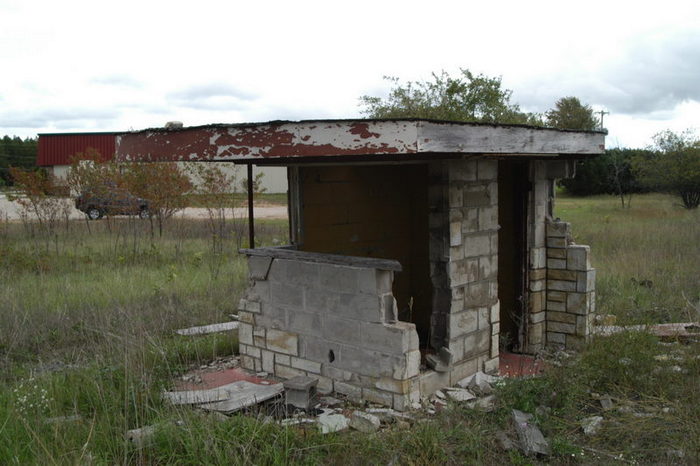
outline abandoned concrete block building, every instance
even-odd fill
[[[318,378],[318,391],[334,391],[355,399],[380,403],[401,410],[427,395],[478,371],[497,372],[500,351],[535,353],[545,345],[575,348],[587,339],[593,317],[595,272],[591,267],[588,247],[574,244],[567,224],[552,218],[554,179],[572,176],[575,160],[600,154],[604,149],[604,133],[565,131],[530,127],[413,120],[326,120],[237,125],[214,125],[173,130],[156,129],[124,134],[117,141],[117,157],[124,159],[210,160],[287,167],[289,184],[290,245],[277,248],[251,248],[241,251],[248,256],[250,284],[240,304],[240,348],[244,367],[288,378],[304,374]]]

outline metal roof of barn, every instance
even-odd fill
[[[159,128],[116,134],[116,152],[118,160],[183,161],[231,161],[237,163],[270,164],[285,165],[301,163],[365,161],[422,160],[437,158],[461,157],[469,155],[540,157],[582,157],[600,155],[604,150],[605,131],[574,131],[519,125],[508,125],[427,120],[423,119],[354,119],[338,120],[274,121],[264,123],[218,124],[173,129]]]

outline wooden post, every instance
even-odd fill
[[[253,168],[250,162],[247,166],[247,180],[248,202],[248,212],[249,234],[249,248],[254,250],[255,246],[255,240],[254,217],[254,210],[253,203],[254,199],[253,184]]]

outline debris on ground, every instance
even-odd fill
[[[604,418],[601,416],[591,416],[581,420],[581,426],[583,431],[585,435],[591,436],[596,434],[602,425]]]
[[[687,322],[685,323],[672,323],[648,325],[639,325],[617,326],[613,325],[605,326],[597,326],[593,328],[593,333],[602,336],[608,336],[626,331],[646,331],[658,337],[663,340],[672,341],[687,341],[700,339],[700,324],[696,322]]]
[[[492,384],[496,382],[500,378],[489,375],[480,371],[457,382],[458,386],[464,389],[468,389],[473,393],[479,395],[490,395],[493,391]]]
[[[361,411],[354,411],[351,416],[349,426],[354,429],[366,433],[371,433],[377,431],[381,425],[379,417],[369,413]]]
[[[130,430],[126,432],[126,439],[133,444],[138,448],[146,446],[156,432],[156,426],[145,426],[140,428]]]
[[[463,402],[473,400],[477,397],[468,390],[464,388],[446,388],[445,391],[449,399],[459,402]]]
[[[282,394],[284,388],[282,384],[261,385],[242,380],[211,389],[168,392],[162,393],[165,399],[176,405],[189,404],[196,405],[201,409],[218,411],[227,414],[258,404]]]
[[[286,405],[308,411],[317,403],[317,390],[318,379],[306,376],[297,376],[284,381],[283,384],[285,391],[285,395]]]
[[[342,431],[349,427],[350,420],[342,414],[336,414],[334,410],[325,410],[322,414],[318,416],[317,420],[320,432],[323,434]]]
[[[203,335],[207,334],[224,332],[238,329],[239,322],[232,321],[228,322],[199,326],[176,330],[176,334],[184,336],[190,336]]]
[[[550,451],[549,444],[537,426],[532,421],[534,415],[527,413],[512,409],[512,417],[513,425],[518,435],[519,443],[519,450],[524,454],[528,456],[537,455],[549,455]]]
[[[82,415],[76,414],[75,415],[71,415],[54,417],[45,419],[44,422],[46,424],[57,424],[82,421]]]

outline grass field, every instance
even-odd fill
[[[175,328],[227,320],[245,285],[246,265],[237,254],[236,231],[229,224],[223,236],[214,236],[204,221],[184,220],[168,225],[162,238],[150,236],[145,225],[127,219],[109,222],[73,222],[58,229],[51,238],[33,236],[21,223],[0,222],[0,464],[155,464],[326,463],[361,464],[528,464],[538,461],[500,449],[493,433],[507,428],[511,408],[537,413],[536,421],[552,444],[553,456],[546,461],[561,464],[589,464],[695,462],[700,458],[700,365],[698,344],[661,344],[649,334],[632,332],[594,341],[578,356],[568,357],[542,377],[509,381],[498,388],[497,410],[490,414],[455,405],[405,430],[390,427],[370,436],[354,432],[328,435],[266,423],[252,416],[234,416],[225,421],[191,410],[164,405],[158,393],[186,368],[237,351],[236,339],[223,335],[192,339],[172,335]],[[669,196],[649,195],[634,198],[631,210],[621,210],[613,197],[559,198],[557,215],[572,223],[576,241],[591,245],[594,265],[598,270],[598,309],[627,322],[697,320],[700,292],[697,263],[700,256],[700,213],[677,208]],[[264,245],[284,242],[287,232],[286,221],[258,222],[258,236]],[[154,441],[141,449],[125,440],[125,431],[146,425],[156,425]],[[579,420],[598,413],[606,419],[600,432],[591,438],[582,434]],[[617,409],[603,412],[596,397],[603,394],[611,396]],[[46,419],[79,414],[79,420],[50,422]]]

